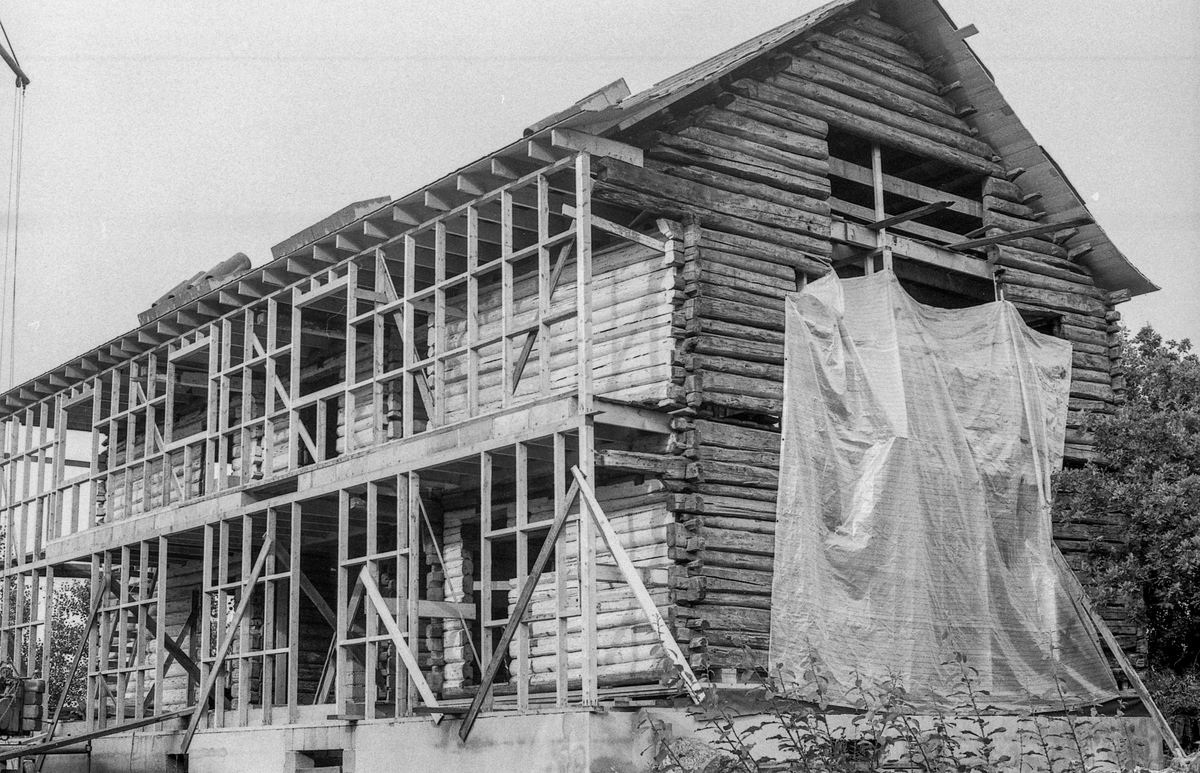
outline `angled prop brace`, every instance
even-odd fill
[[[579,488],[582,498],[622,575],[651,624],[666,654],[678,668],[680,676],[689,695],[696,704],[701,704],[705,696],[705,690],[692,670],[686,657],[671,633],[668,625],[662,617],[641,578],[604,513],[582,471],[576,466],[571,469]]]
[[[515,635],[546,565],[554,551],[555,544],[566,522],[572,505],[579,492],[579,483],[573,481],[565,496],[565,501],[547,532],[545,540],[532,568],[523,583],[520,594],[501,635],[494,648],[492,656],[459,731],[460,739],[466,741],[491,691],[495,677],[504,661],[510,644]]]
[[[1098,631],[1137,693],[1157,727],[1162,734],[1174,758],[1180,760],[1185,759],[1185,753],[1179,741],[1109,627],[1094,608],[1085,590],[1055,544],[1054,549],[1054,559],[1060,574],[1066,583],[1068,592],[1078,603],[1090,621]]]
[[[253,594],[253,590],[264,569],[268,555],[272,552],[274,539],[268,537],[264,542],[249,576],[240,588],[240,601],[231,620],[227,625],[224,636],[213,663],[199,693],[185,734],[178,752],[186,754],[205,709],[208,699],[222,670],[226,658],[234,640],[234,633],[249,607]]]
[[[438,702],[421,672],[416,658],[406,642],[403,633],[388,608],[387,603],[365,565],[359,574],[359,581],[365,590],[382,622],[390,635],[397,650],[408,671],[409,678],[413,680],[419,694],[427,706],[438,707]]]

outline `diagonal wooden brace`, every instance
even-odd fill
[[[522,349],[513,366],[513,371],[511,380],[513,393],[515,394],[519,385],[538,335],[539,328],[535,328],[527,333]],[[574,247],[575,241],[572,239],[561,248],[555,262],[549,279],[546,303],[549,304],[557,287],[567,261]]]
[[[680,675],[688,694],[697,705],[701,704],[705,696],[705,690],[692,670],[686,657],[670,632],[669,627],[659,612],[641,578],[604,513],[582,471],[576,466],[571,469],[584,503],[626,582],[634,593],[636,599],[649,620],[666,654],[679,669]]]
[[[385,600],[365,565],[359,574],[359,581],[365,590],[382,622],[390,635],[397,650],[408,671],[408,676],[414,683],[419,693],[427,706],[437,707],[439,702],[421,673],[416,657],[404,639],[404,635],[388,608]],[[435,715],[436,720],[440,721],[440,716]]]
[[[110,578],[106,572],[101,584],[79,642],[69,671],[54,712],[45,735],[45,743],[51,741],[60,722],[60,717],[69,693],[69,687],[74,680],[76,674],[86,652],[91,632],[98,622],[101,608],[106,594],[110,587]],[[35,769],[40,772],[45,761],[43,754],[38,760]]]
[[[494,648],[492,656],[459,731],[460,739],[465,743],[491,691],[495,677],[504,661],[509,646],[523,618],[538,582],[554,550],[555,544],[567,520],[569,511],[580,490],[579,482],[573,481],[566,494],[564,503],[547,532],[543,545],[530,572],[523,582],[520,594],[501,635]]]
[[[1175,760],[1184,760],[1186,755],[1172,728],[1163,715],[1134,667],[1124,652],[1114,634],[1100,615],[1094,608],[1085,590],[1058,547],[1053,545],[1055,564],[1073,601],[1077,601],[1082,611],[1100,634],[1137,693],[1165,741]]]
[[[263,543],[249,577],[242,584],[240,590],[240,601],[227,627],[214,661],[198,695],[188,727],[179,747],[179,753],[186,754],[204,711],[209,698],[234,640],[234,633],[249,607],[253,594],[253,590],[263,572],[267,559],[273,548],[273,538],[267,537]]]

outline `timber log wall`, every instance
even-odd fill
[[[1035,207],[1038,192],[1021,188],[1018,170],[1008,170],[965,120],[973,109],[953,102],[954,86],[938,81],[905,32],[868,13],[827,25],[767,67],[729,81],[691,112],[673,115],[673,122],[631,139],[646,150],[644,169],[609,160],[597,160],[596,200],[685,221],[683,335],[677,342],[683,396],[661,466],[680,473],[660,480],[674,495],[674,521],[668,529],[670,595],[675,633],[696,667],[723,681],[742,679],[765,663],[769,632],[775,510],[778,479],[785,295],[831,269],[833,219],[854,216],[855,206],[831,196],[831,133],[852,135],[978,175],[976,188],[959,209],[976,217],[978,228],[958,236],[915,222],[896,228],[918,238],[991,236],[1036,227],[1045,214]],[[986,259],[998,269],[1002,293],[1032,319],[1051,318],[1051,331],[1072,342],[1074,352],[1066,460],[1073,465],[1093,458],[1092,439],[1082,428],[1084,411],[1111,412],[1124,389],[1115,344],[1118,315],[1078,258],[1089,250],[1068,230],[986,247]],[[1068,559],[1075,562],[1089,539],[1120,540],[1117,523],[1056,523],[1055,536]],[[1135,609],[1116,603],[1101,610],[1129,653],[1143,652]]]

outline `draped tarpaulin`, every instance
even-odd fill
[[[1060,705],[1058,687],[1072,703],[1115,698],[1117,688],[1091,626],[1068,595],[1054,562],[1049,502],[1051,472],[1061,463],[1071,366],[1071,344],[1030,330],[1012,305],[1004,302],[951,310],[928,307],[911,300],[890,271],[848,281],[828,275],[788,300],[783,431],[772,614],[771,662],[793,669],[814,655],[829,673],[834,703],[845,703],[858,673],[866,681],[896,675],[919,706],[953,709],[958,653],[979,673],[977,687],[991,693],[983,701],[999,708]]]

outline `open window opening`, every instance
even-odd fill
[[[344,392],[336,388],[345,383],[347,375],[346,306],[342,294],[329,294],[300,308],[299,372],[290,376],[299,379],[298,390],[300,401],[311,398],[295,412],[300,426],[296,428],[304,436],[298,451],[298,462],[301,466],[334,458],[345,452]]]
[[[941,247],[963,241],[982,228],[982,175],[876,143],[843,131],[829,132],[831,196],[829,202],[834,217],[882,233],[890,233]],[[940,270],[915,261],[896,259],[890,263],[902,285],[919,302],[943,308],[961,308],[995,300],[994,284],[979,277]],[[892,257],[887,246],[873,251],[840,243],[834,248],[833,261],[839,277],[861,276],[884,266]]]

